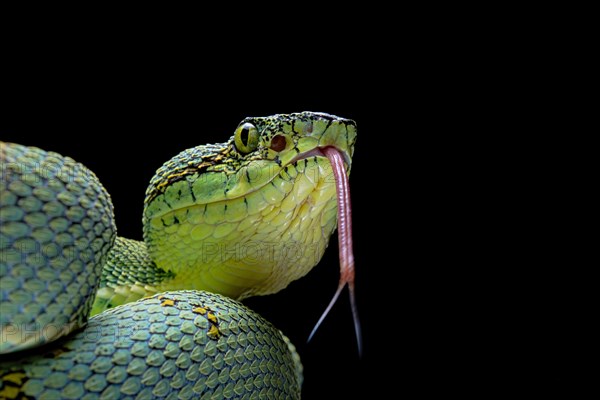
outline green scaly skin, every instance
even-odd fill
[[[201,291],[179,291],[166,293],[109,310],[91,318],[86,328],[41,350],[14,355],[0,363],[0,399],[32,398],[49,399],[149,399],[157,398],[178,399],[202,398],[217,399],[249,399],[253,398],[300,399],[301,367],[292,346],[280,332],[264,319],[241,304],[223,296]]]
[[[102,268],[116,235],[112,203],[108,194],[95,175],[84,166],[67,157],[35,148],[0,142],[0,354],[24,349],[54,340],[83,325],[87,319],[100,279]]]
[[[354,122],[317,112],[244,119],[228,143],[200,146],[182,152],[160,168],[147,189],[144,211],[144,243],[116,237],[110,197],[90,170],[68,158],[38,149],[0,142],[0,223],[0,308],[2,319],[0,353],[9,353],[0,359],[0,398],[270,398],[299,399],[302,367],[292,344],[276,328],[244,306],[216,292],[236,299],[275,292],[307,273],[320,259],[336,223],[335,185],[327,159],[315,153],[299,161],[300,156],[320,146],[335,146],[345,152],[348,172],[357,131]],[[93,309],[95,313],[125,303],[91,318],[83,330],[60,338],[85,323],[99,281]],[[239,131],[250,122],[256,132]],[[39,349],[23,350],[44,343]]]

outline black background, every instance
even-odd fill
[[[382,269],[394,266],[381,264],[382,247],[380,225],[388,206],[373,193],[374,179],[379,178],[376,150],[381,137],[376,134],[377,115],[368,112],[357,102],[358,95],[346,85],[335,86],[323,95],[309,95],[311,86],[295,88],[304,92],[304,96],[276,92],[259,100],[251,88],[242,88],[221,92],[220,96],[207,96],[202,93],[183,98],[169,92],[160,92],[141,88],[96,88],[98,95],[76,90],[60,96],[59,86],[46,94],[28,97],[26,93],[3,108],[3,117],[0,126],[0,140],[36,146],[70,156],[93,170],[112,196],[119,235],[142,240],[141,215],[145,189],[156,169],[182,150],[201,144],[227,141],[243,117],[303,111],[322,111],[357,121],[358,135],[350,181],[353,208],[354,246],[356,262],[356,293],[363,334],[363,356],[358,355],[347,290],[343,294],[311,342],[307,343],[308,335],[335,292],[339,276],[337,237],[335,233],[321,262],[305,277],[295,282],[278,294],[248,299],[244,302],[272,322],[288,336],[297,347],[304,366],[303,398],[347,398],[361,392],[373,392],[373,377],[389,367],[377,364],[375,352],[377,348],[393,349],[397,334],[393,324],[382,326],[376,317],[382,313],[394,318],[394,311],[386,312],[387,306],[380,297]]]

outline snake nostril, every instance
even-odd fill
[[[286,146],[286,140],[285,136],[281,135],[276,135],[272,138],[270,148],[273,150],[278,152],[284,150]]]

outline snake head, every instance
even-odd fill
[[[303,276],[318,263],[336,226],[336,185],[331,165],[322,149],[335,148],[342,155],[345,171],[349,174],[356,137],[356,125],[354,121],[323,113],[304,112],[243,119],[233,131],[233,136],[225,143],[199,146],[182,152],[159,168],[146,193],[144,216],[144,237],[153,260],[160,267],[176,275],[169,287],[204,289],[237,298],[273,293],[285,288],[290,282]]]
[[[266,160],[275,162],[279,168],[312,156],[324,156],[320,149],[327,147],[334,147],[343,152],[346,170],[350,170],[356,136],[356,125],[354,121],[323,113],[305,112],[293,114],[281,114],[268,117],[252,117],[244,119],[239,125],[230,141],[233,145],[233,151],[237,152],[241,157],[251,161]],[[247,142],[251,147],[246,146]]]
[[[170,208],[164,201],[153,202],[156,198],[174,191],[174,186],[179,190],[179,185],[174,185],[178,180],[195,183],[194,193],[197,203],[225,200],[240,196],[267,183],[284,168],[301,160],[313,156],[324,157],[320,149],[330,146],[339,149],[344,155],[345,167],[349,174],[356,138],[356,125],[354,121],[323,113],[304,112],[289,114],[281,114],[265,117],[249,117],[240,122],[233,135],[227,143],[203,145],[183,151],[161,167],[152,179],[146,193],[145,205],[153,204],[149,211],[158,214]],[[178,204],[185,203],[185,197]]]

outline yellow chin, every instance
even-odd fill
[[[268,183],[246,195],[232,199],[203,204],[195,204],[163,214],[150,220],[145,239],[150,253],[158,267],[175,273],[175,277],[162,283],[172,291],[180,288],[206,290],[239,299],[254,295],[262,295],[276,292],[284,288],[292,281],[304,276],[318,263],[336,226],[337,208],[335,182],[329,161],[322,157],[311,157],[289,165],[283,169]]]

